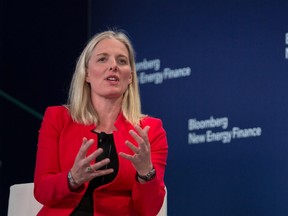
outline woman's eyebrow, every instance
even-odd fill
[[[102,55],[107,56],[108,54],[104,52],[102,53],[97,53],[96,56],[98,56]]]

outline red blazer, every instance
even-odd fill
[[[89,183],[85,183],[84,189],[76,192],[71,192],[68,187],[67,176],[69,171],[72,167],[77,153],[81,145],[83,137],[95,140],[96,144],[89,149],[88,154],[90,154],[97,149],[97,134],[91,132],[95,127],[95,125],[86,126],[82,124],[75,123],[72,119],[67,109],[63,106],[57,106],[53,107],[47,107],[39,133],[38,146],[34,182],[34,195],[37,200],[44,205],[38,214],[40,216],[44,215],[59,216],[68,216],[75,208],[80,201]],[[134,215],[153,216],[157,215],[162,205],[165,196],[164,183],[164,177],[168,148],[166,133],[162,126],[161,120],[150,117],[145,117],[141,122],[142,128],[149,124],[150,128],[148,136],[151,146],[151,152],[152,162],[156,171],[156,177],[151,181],[144,184],[139,183],[136,179],[136,172],[130,161],[118,156],[119,168],[118,173],[113,182],[95,189],[93,194],[94,204],[94,216],[106,215],[129,216]],[[117,152],[122,152],[134,154],[124,143],[128,139],[136,145],[134,139],[129,135],[128,131],[134,127],[127,121],[121,113],[114,124],[117,130],[113,132],[114,139]]]

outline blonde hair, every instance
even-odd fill
[[[109,30],[95,35],[88,43],[81,54],[77,62],[75,70],[72,79],[69,92],[68,102],[67,106],[74,121],[87,125],[94,124],[98,124],[98,115],[92,104],[91,97],[91,91],[89,83],[86,82],[86,72],[87,66],[92,54],[93,50],[100,41],[107,38],[112,38],[116,39],[121,42],[125,45],[128,51],[129,55],[129,59],[132,71],[132,83],[128,85],[128,87],[123,96],[122,105],[122,112],[124,116],[127,120],[133,124],[139,124],[139,122],[144,115],[141,112],[141,107],[139,91],[138,82],[135,63],[135,57],[134,50],[130,41],[127,35],[120,31],[115,31]]]

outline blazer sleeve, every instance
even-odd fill
[[[79,193],[71,192],[68,187],[68,182],[67,176],[69,170],[60,170],[59,147],[59,140],[62,128],[63,128],[65,116],[68,116],[67,111],[65,107],[48,107],[45,112],[41,127],[39,131],[38,144],[36,159],[36,164],[34,178],[34,195],[37,200],[44,205],[60,205],[64,203],[73,205],[75,201],[75,198],[79,196]]]
[[[134,207],[139,215],[151,216],[155,216],[160,210],[164,200],[165,192],[164,176],[168,151],[168,145],[167,140],[166,133],[162,125],[162,121],[159,119],[149,117],[149,118],[142,120],[142,128],[149,124],[150,128],[148,136],[151,147],[151,157],[153,165],[156,171],[156,177],[152,180],[144,184],[138,182],[135,175],[135,183],[133,189],[132,195],[133,203]]]

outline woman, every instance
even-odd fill
[[[39,135],[34,182],[35,186],[34,191],[35,198],[44,205],[38,215],[51,215],[55,216],[62,215],[84,216],[93,215],[136,215],[155,216],[161,208],[165,194],[164,185],[164,177],[168,148],[165,129],[163,129],[161,120],[141,114],[141,110],[133,48],[127,36],[123,32],[105,31],[94,36],[84,49],[77,63],[71,84],[67,105],[50,107],[46,109]]]

